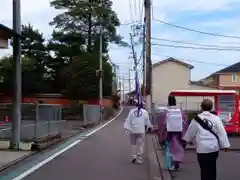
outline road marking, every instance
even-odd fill
[[[119,113],[118,113],[116,117],[115,117],[109,121],[105,123],[99,127],[88,133],[87,133],[83,139],[80,139],[75,141],[71,144],[61,150],[49,157],[42,161],[26,171],[21,174],[13,179],[11,180],[21,180],[37,170],[47,163],[51,161],[61,154],[65,152],[69,149],[73,147],[79,143],[86,138],[90,136],[98,131],[109,124],[110,123],[119,117],[123,110],[123,108],[122,107]]]

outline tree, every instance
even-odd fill
[[[25,38],[21,43],[22,47],[22,54],[24,58],[29,60],[27,61],[28,65],[28,69],[24,69],[27,71],[22,75],[24,75],[30,79],[32,79],[33,82],[25,80],[23,76],[23,89],[25,88],[27,93],[36,93],[51,92],[53,91],[51,85],[50,79],[51,75],[48,70],[48,64],[50,59],[49,53],[46,42],[43,36],[43,33],[39,32],[40,31],[36,29],[30,24],[27,25],[22,25],[22,35],[27,38]],[[32,83],[34,84],[30,84],[30,82]],[[29,68],[31,67],[32,69]],[[33,87],[28,87],[31,86]],[[29,89],[28,91],[26,90]]]
[[[112,9],[112,2],[109,0],[103,0],[103,4],[100,4],[101,0],[89,0],[88,2],[84,1],[74,0],[53,0],[50,5],[57,9],[68,10],[56,16],[50,24],[62,32],[76,33],[81,35],[86,41],[88,46],[89,52],[96,43],[99,39],[100,32],[99,29],[100,25],[102,25],[104,34],[104,40],[103,52],[107,54],[107,48],[108,42],[114,42],[121,45],[126,45],[122,41],[122,37],[117,34],[116,27],[120,25],[120,22],[116,14]]]
[[[22,49],[22,55],[27,56],[27,57],[32,59],[36,59],[37,61],[36,63],[40,65],[43,65],[45,60],[48,55],[48,51],[46,45],[44,44],[45,42],[45,40],[42,33],[38,32],[40,31],[36,29],[30,24],[26,25],[22,25],[21,29],[22,33],[22,35],[26,38],[21,41]]]
[[[28,95],[43,92],[41,91],[49,85],[47,83],[43,84],[43,81],[39,80],[39,76],[36,74],[36,70],[35,61],[23,55],[22,60],[22,94],[24,95]],[[12,95],[13,85],[12,81],[13,77],[12,67],[13,57],[11,56],[6,56],[1,59],[0,60],[0,80],[1,78],[0,85],[0,91],[5,94],[8,95]]]
[[[96,75],[96,70],[98,65],[93,61],[96,59],[95,55],[89,54],[91,53],[87,53],[83,56],[79,57],[75,57],[73,61],[61,72],[61,77],[63,84],[64,87],[65,85],[65,91],[64,93],[69,97],[75,99],[87,100],[90,99],[95,98],[97,99],[99,95],[99,87],[98,78]],[[112,71],[112,67],[107,63],[107,59],[106,56],[103,60],[104,74],[104,78],[103,95],[110,95],[111,93]]]
[[[22,35],[26,38],[21,41],[22,51],[22,89],[23,95],[28,95],[38,93],[47,92],[51,92],[51,83],[49,83],[46,63],[49,57],[47,48],[45,44],[44,45],[45,40],[42,33],[35,29],[29,24],[27,25],[22,25]],[[1,78],[0,91],[5,93],[12,94],[12,81],[13,83],[12,63],[13,59],[12,56],[5,56],[0,61],[0,76]]]
[[[101,24],[103,28],[103,40],[104,78],[103,82],[105,95],[111,95],[111,88],[113,75],[111,71],[111,66],[108,62],[108,45],[110,41],[118,44],[123,45],[122,38],[117,34],[116,27],[120,25],[119,20],[116,14],[111,7],[113,3],[109,0],[104,0],[102,7],[99,0],[90,0],[89,2],[85,2],[76,0],[53,0],[50,5],[55,8],[65,10],[64,12],[56,16],[50,24],[55,27],[52,37],[49,43],[49,49],[54,55],[49,66],[54,74],[55,84],[54,86],[70,96],[73,95],[79,98],[98,98],[98,80],[96,77],[96,70],[99,69],[99,53],[100,43],[99,39],[100,35],[99,28]]]

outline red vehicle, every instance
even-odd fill
[[[233,90],[174,90],[169,94],[177,97],[178,96],[192,97],[197,96],[204,96],[202,97],[210,96],[214,98],[214,110],[219,117],[220,117],[224,124],[226,129],[227,133],[232,134],[236,134],[240,133],[239,114],[239,95],[237,91]]]

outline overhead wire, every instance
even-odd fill
[[[124,23],[119,24],[121,25],[125,25],[124,26],[135,24],[141,22],[138,20],[132,20],[132,21]]]
[[[221,66],[225,66],[226,67],[230,65],[228,64],[216,63],[212,62],[200,61],[192,60],[188,60],[184,58],[179,58],[171,56],[168,56],[161,53],[151,53],[154,55],[168,58],[181,59],[181,61],[185,62],[183,61],[194,63],[206,64],[211,65]]]
[[[153,21],[155,21],[169,26],[184,30],[193,32],[207,35],[222,37],[236,39],[240,39],[240,37],[238,36],[227,35],[215,33],[202,31],[194,29],[189,28],[174,24],[161,20],[155,19],[154,17]]]
[[[168,39],[162,38],[157,38],[153,37],[150,39],[156,40],[169,42],[183,44],[193,45],[200,46],[208,47],[223,48],[240,48],[240,46],[228,46],[224,45],[210,44],[201,43],[200,41],[200,43],[194,42],[183,41],[177,40]]]
[[[213,51],[220,51],[218,52],[223,51],[240,51],[240,49],[224,48],[214,48],[208,47],[210,48],[204,47],[199,47],[189,46],[185,46],[173,45],[163,44],[151,43],[151,45],[156,46],[158,46],[170,48],[176,48],[189,49],[198,50]]]

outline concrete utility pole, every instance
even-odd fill
[[[133,56],[134,64],[135,78],[135,90],[137,90],[137,82],[138,84],[137,80],[138,76],[137,67],[137,58],[134,46],[133,38],[131,33],[130,33],[131,47]]]
[[[112,64],[114,76],[112,82],[112,94],[116,95],[114,94],[116,94],[117,86],[117,76],[116,78],[117,74],[116,66],[118,66],[116,64]]]
[[[152,81],[152,70],[151,53],[151,0],[145,0],[144,3],[145,10],[146,26],[146,86],[147,104],[147,108],[151,117],[152,117]]]
[[[20,139],[21,116],[21,42],[20,38],[15,36],[13,40],[13,65],[14,79],[13,100],[12,105],[13,103],[12,116],[12,133],[11,148],[17,150],[19,149]],[[20,0],[14,0],[12,1],[13,5],[13,29],[16,33],[21,34],[21,19],[20,4]]]
[[[121,77],[118,77],[118,85],[120,93],[120,99],[121,101],[122,93],[122,88],[121,81]]]
[[[125,79],[126,78],[122,77],[122,82],[123,96],[123,103],[125,100]]]
[[[129,85],[129,94],[131,91],[131,68],[129,68],[129,77],[128,81]]]
[[[143,31],[143,53],[142,51],[143,55],[142,54],[143,61],[142,67],[143,79],[143,92],[144,100],[146,100],[146,17],[144,16]]]
[[[100,42],[99,49],[99,70],[100,74],[99,83],[99,94],[100,110],[100,121],[102,121],[102,106],[103,90],[103,64],[102,60],[103,50],[102,46],[103,40],[103,33],[102,20],[101,16],[99,17],[100,23],[100,37],[99,44]],[[100,5],[100,7],[103,6],[103,0],[101,0]]]

